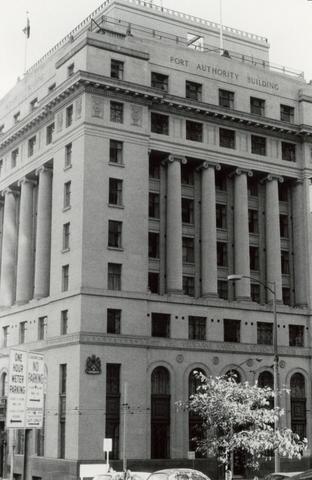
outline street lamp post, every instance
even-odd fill
[[[249,278],[247,279],[253,280],[263,286],[265,290],[269,291],[272,295],[273,319],[273,351],[274,359],[273,363],[274,393],[274,409],[279,408],[279,357],[278,353],[277,332],[277,321],[276,298],[276,286],[275,282],[268,282],[273,286],[271,287],[265,284],[261,281],[255,278],[248,276],[240,274],[232,274],[227,277],[227,281],[238,281],[244,278]],[[280,459],[278,449],[275,449],[274,453],[275,473],[280,471]],[[277,432],[279,427],[279,417],[275,415],[274,427],[274,431]]]

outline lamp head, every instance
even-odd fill
[[[236,281],[240,280],[244,278],[244,276],[240,274],[230,274],[232,275],[228,275],[227,278],[228,281]]]

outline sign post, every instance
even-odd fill
[[[106,459],[107,471],[109,470],[109,452],[113,451],[112,450],[112,439],[110,438],[104,438],[103,443],[103,450],[106,455]]]

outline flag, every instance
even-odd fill
[[[27,18],[27,23],[24,29],[23,28],[23,33],[26,35],[27,39],[30,37],[30,22],[28,16]]]

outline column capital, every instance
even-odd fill
[[[1,191],[1,196],[4,197],[9,194],[13,194],[13,195],[17,196],[21,193],[16,189],[11,187],[9,187],[5,188],[5,189]]]
[[[22,184],[30,183],[28,184],[36,185],[37,183],[36,181],[25,176],[25,177],[21,178],[23,179],[18,180],[18,184],[19,188]]]
[[[245,174],[249,177],[251,177],[253,176],[253,172],[251,170],[247,169],[240,168],[236,168],[236,169],[231,172],[230,172],[229,176],[230,178],[234,176],[239,176],[243,174]]]
[[[35,170],[35,174],[38,176],[40,173],[44,172],[51,173],[52,175],[53,171],[52,168],[46,165],[43,165],[39,167]]]
[[[179,155],[171,154],[164,160],[162,161],[163,165],[165,165],[169,163],[172,163],[176,161],[182,163],[180,164],[185,164],[187,163],[187,159],[183,156]]]
[[[284,180],[282,176],[277,175],[273,174],[269,174],[264,177],[264,178],[260,180],[260,183],[264,183],[274,181],[272,180],[277,180],[279,183],[283,183]]]
[[[204,161],[195,169],[198,171],[200,171],[204,169],[213,168],[218,171],[222,170],[221,169],[221,165],[219,163],[215,163],[210,161]]]

